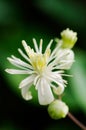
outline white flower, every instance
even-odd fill
[[[58,56],[56,57],[60,57],[58,59],[59,67],[60,65],[59,69],[66,69],[66,70],[71,68],[72,65],[74,60],[74,52],[72,50],[68,49],[61,49],[63,48],[59,49],[56,55]]]
[[[36,90],[38,90],[38,99],[40,104],[42,105],[46,105],[51,103],[54,99],[54,97],[53,92],[54,92],[58,95],[62,94],[66,85],[67,81],[63,79],[62,75],[63,76],[65,75],[63,69],[69,69],[71,66],[74,60],[74,55],[72,51],[73,50],[67,49],[63,49],[62,50],[61,45],[59,42],[58,44],[52,52],[51,51],[50,47],[53,42],[53,40],[50,41],[46,48],[44,54],[42,51],[42,47],[43,41],[41,38],[40,41],[39,48],[38,46],[35,39],[33,39],[34,47],[35,47],[35,51],[29,47],[23,39],[22,43],[24,48],[27,54],[27,55],[23,53],[24,52],[20,49],[18,49],[19,52],[22,56],[27,62],[25,62],[22,60],[12,55],[11,58],[7,58],[10,63],[19,68],[17,69],[6,69],[6,73],[7,72],[11,74],[27,74],[28,76],[23,80],[21,82],[19,86],[20,90],[21,88],[21,93],[24,99],[28,100],[32,98],[32,95],[30,90],[31,85],[34,85]],[[51,89],[52,87],[53,89],[53,90]]]

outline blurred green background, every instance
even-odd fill
[[[17,48],[23,49],[21,42],[23,39],[32,46],[32,38],[35,37],[39,43],[40,38],[44,38],[44,48],[49,41],[49,40],[56,37],[60,37],[60,32],[66,28],[70,28],[78,33],[78,40],[74,48],[75,56],[75,61],[71,69],[68,73],[72,74],[74,78],[68,78],[68,86],[64,93],[63,99],[69,106],[71,112],[82,122],[86,125],[86,1],[82,0],[28,0],[30,1],[22,0],[23,1],[17,0],[0,0],[0,130],[36,130],[34,129],[41,130],[80,130],[79,126],[78,128],[67,116],[65,119],[58,120],[54,120],[50,118],[47,112],[47,106],[39,106],[37,98],[37,93],[32,90],[34,95],[33,100],[29,101],[29,102],[22,99],[20,91],[18,88],[18,85],[23,78],[23,76],[17,75],[18,76],[8,74],[3,71],[7,68],[13,67],[8,62],[6,58],[13,54],[14,55],[20,57],[18,53]]]

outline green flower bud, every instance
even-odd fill
[[[71,49],[75,44],[77,40],[77,34],[78,33],[74,32],[68,28],[67,29],[61,32],[62,41],[63,43],[62,44],[62,48],[70,48]]]
[[[50,104],[49,104],[48,108],[48,112],[51,118],[54,119],[58,119],[65,118],[68,113],[69,109],[67,105],[63,102],[60,100],[55,100]]]

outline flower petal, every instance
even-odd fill
[[[23,69],[33,69],[31,65],[27,63],[16,57],[12,55],[12,58],[7,57],[9,58],[7,58],[9,62],[15,66],[16,66]]]
[[[35,49],[38,54],[39,51],[38,46],[35,38],[33,38],[33,41]]]
[[[61,86],[63,87],[64,85],[65,87],[64,82],[64,81],[61,76],[60,72],[58,73],[59,72],[55,73],[57,72],[50,72],[48,77],[47,75],[46,77],[48,81],[49,79],[49,82],[50,80],[52,87],[53,85],[53,83],[52,83],[53,81],[56,85],[53,86]]]
[[[58,64],[53,68],[56,69],[70,69],[70,68],[72,65],[74,61],[74,52],[72,50],[68,49],[61,49],[57,52],[56,57],[58,57],[54,60],[56,61],[53,61],[52,64],[54,63],[53,62],[55,63],[54,64]]]
[[[38,84],[38,88],[37,86],[38,90],[38,97],[40,105],[47,105],[51,103],[54,99],[51,89],[49,83],[45,80],[47,79],[42,78],[42,80],[41,78]]]
[[[27,60],[29,63],[30,61],[30,60],[28,56],[24,54],[24,53],[19,47],[18,49],[19,53],[21,54],[23,58]]]
[[[41,53],[42,53],[42,49],[43,39],[40,39],[39,51]]]
[[[19,88],[21,89],[21,93],[22,95],[25,100],[29,100],[33,98],[32,97],[30,90],[29,92],[29,89],[33,83],[33,82],[35,75],[32,75],[26,78],[20,83]]]
[[[29,100],[33,98],[32,97],[31,93],[28,89],[30,88],[30,86],[26,86],[22,88],[21,91],[22,96],[25,100]]]
[[[19,84],[19,88],[22,88],[32,83],[33,83],[33,81],[35,77],[34,73],[33,75],[30,76],[21,81],[20,86]]]
[[[11,74],[32,74],[34,72],[29,70],[27,71],[28,70],[23,70],[11,69],[6,69],[5,71]]]
[[[53,42],[53,40],[52,38],[46,48],[45,53],[48,48],[49,50]]]

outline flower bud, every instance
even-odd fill
[[[63,102],[60,100],[55,100],[50,104],[49,104],[48,108],[48,112],[51,118],[54,119],[58,119],[65,118],[68,113],[69,109],[67,105]]]
[[[75,44],[77,40],[77,33],[72,31],[71,29],[70,31],[68,27],[67,29],[61,32],[62,41],[63,43],[62,44],[62,48],[70,48],[71,49]]]
[[[53,90],[56,95],[61,95],[64,91],[64,86],[57,86],[59,87],[54,87]]]

